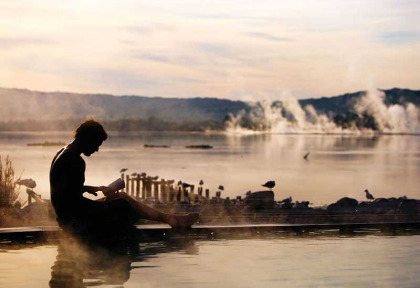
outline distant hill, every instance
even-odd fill
[[[299,101],[301,106],[312,105],[318,113],[318,114],[322,113],[328,115],[334,115],[350,113],[355,113],[356,111],[354,109],[355,105],[365,92],[366,91],[360,91],[355,93],[345,94],[340,96],[330,97],[325,97],[314,99],[305,99]],[[420,106],[420,90],[414,90],[394,88],[389,90],[382,90],[385,94],[384,103],[388,106],[394,104],[401,104],[403,105],[409,102],[413,103],[417,106]]]
[[[135,96],[117,96],[102,94],[82,94],[55,92],[50,93],[33,91],[22,89],[10,89],[0,88],[0,130],[26,130],[71,129],[79,121],[88,117],[93,117],[99,120],[108,122],[113,129],[146,130],[202,130],[208,128],[223,129],[223,122],[227,114],[237,115],[241,110],[250,111],[254,105],[246,102],[212,98],[192,98],[188,99]],[[339,119],[340,123],[346,122],[348,117],[354,117],[355,105],[365,92],[359,92],[332,97],[299,100],[300,106],[312,105],[318,113],[326,114],[332,119]],[[388,105],[393,104],[404,104],[411,102],[420,108],[420,90],[395,89],[383,90],[386,95],[384,102]]]
[[[18,89],[8,89],[0,88],[0,121],[48,120],[80,119],[92,116],[103,121],[109,121],[123,119],[147,119],[152,117],[166,121],[173,121],[178,122],[211,120],[222,121],[227,113],[236,113],[243,109],[249,109],[248,103],[240,101],[235,101],[212,98],[194,98],[190,99],[132,96],[118,96],[99,94],[80,94],[55,92],[49,93]]]

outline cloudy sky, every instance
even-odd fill
[[[45,91],[61,91],[87,93],[133,94],[138,95],[172,97],[212,97],[247,100],[266,99],[278,99],[285,96],[293,96],[298,98],[329,96],[373,88],[390,88],[395,87],[419,89],[420,45],[420,5],[418,0],[320,0],[316,1],[290,0],[257,1],[215,0],[133,1],[123,0],[39,1],[28,0],[10,1],[0,0],[0,86]]]

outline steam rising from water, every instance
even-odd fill
[[[342,128],[335,123],[332,118],[324,114],[319,114],[312,105],[301,106],[297,100],[293,98],[289,98],[280,102],[264,101],[252,104],[251,110],[247,113],[243,111],[236,116],[230,115],[230,119],[226,123],[227,127],[225,132],[233,134],[262,133],[317,133],[326,134],[330,133],[347,134],[374,133],[374,132],[385,133],[407,133],[420,134],[419,116],[420,116],[419,110],[414,104],[410,103],[403,105],[395,105],[387,106],[384,101],[385,99],[385,93],[379,90],[373,90],[365,93],[353,107],[354,112],[358,114],[359,118],[367,114],[373,117],[377,125],[377,132],[367,128],[357,128],[355,124],[347,128]],[[244,128],[243,123],[250,120],[254,126]]]
[[[370,91],[364,95],[361,99],[355,106],[355,110],[360,114],[366,112],[374,117],[378,126],[378,131],[386,133],[413,133],[417,134],[420,133],[419,116],[419,109],[413,104],[409,102],[406,106],[396,105],[386,106],[384,102],[385,98],[385,93],[379,90]]]

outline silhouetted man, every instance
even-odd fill
[[[81,156],[83,154],[88,157],[94,153],[99,151],[99,148],[108,137],[102,125],[98,122],[94,120],[87,120],[78,127],[75,132],[74,141],[58,151],[52,162],[50,173],[50,185],[51,201],[57,215],[57,219],[61,227],[68,227],[72,229],[88,232],[100,227],[131,225],[140,218],[163,222],[168,224],[173,227],[182,228],[188,227],[198,220],[198,213],[180,215],[168,214],[158,211],[136,200],[125,193],[112,193],[108,187],[104,186],[89,186],[85,185],[85,162]],[[98,191],[102,191],[107,198],[96,201],[83,197],[84,192],[96,195]]]

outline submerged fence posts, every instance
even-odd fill
[[[137,176],[135,180],[136,182],[136,198],[139,199],[140,195],[140,176],[138,173]]]
[[[209,200],[210,193],[209,189],[205,189],[205,197],[203,194],[203,187],[201,184],[197,189],[197,194],[195,194],[195,185],[183,186],[182,181],[178,181],[178,185],[174,186],[175,180],[168,180],[162,179],[158,180],[158,176],[149,176],[145,173],[133,173],[130,175],[121,174],[121,178],[126,182],[126,187],[122,191],[140,200],[144,200],[153,196],[155,200],[163,203],[172,202],[185,202],[196,203],[203,201]],[[217,194],[220,198],[220,193]]]

